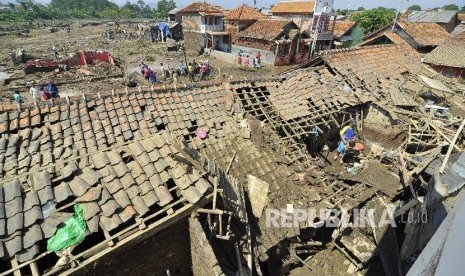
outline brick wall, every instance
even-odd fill
[[[192,275],[190,249],[189,226],[188,219],[186,218],[150,237],[138,244],[130,248],[117,248],[114,252],[107,255],[92,265],[93,270],[86,275],[110,276],[121,275],[136,275],[167,276],[166,270],[169,269],[171,276],[181,276]]]
[[[193,31],[200,32],[201,30],[201,18],[200,14],[182,14],[182,22],[183,30],[186,31]]]
[[[186,48],[186,49],[191,50],[198,52],[202,51],[204,46],[204,42],[202,36],[202,34],[198,32],[186,31],[184,29],[183,33],[184,37],[184,44]]]
[[[210,244],[209,243],[207,238],[198,219],[196,218],[189,218],[190,244],[191,249],[192,263],[192,270],[194,276],[210,276],[225,275],[222,270],[218,263],[217,259]]]

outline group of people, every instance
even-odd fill
[[[144,62],[141,62],[140,66],[139,64],[141,71],[141,73],[147,81],[148,81],[152,84],[154,84],[156,81],[156,75],[154,71],[151,68],[144,64]]]
[[[34,101],[37,102],[41,100],[45,101],[49,100],[53,98],[59,98],[58,88],[54,82],[53,81],[49,81],[46,85],[41,87],[35,82],[34,81],[30,89],[30,93],[32,96]]]
[[[334,159],[335,161],[339,159],[341,164],[343,164],[344,160],[351,159],[355,157],[364,150],[364,146],[361,142],[357,135],[356,130],[356,123],[352,121],[349,125],[342,128],[339,134],[341,139],[338,144],[336,156],[335,154]]]
[[[240,66],[242,66],[246,71],[249,67],[250,65],[250,59],[249,55],[245,55],[245,57],[242,56],[244,55],[242,51],[239,51],[236,58],[236,63]],[[261,59],[261,52],[259,51],[254,59],[253,57],[252,60],[252,64],[254,68],[260,69]]]
[[[59,98],[58,88],[56,85],[53,81],[49,81],[46,85],[42,86],[38,85],[34,80],[29,90],[34,102],[38,102],[42,99],[44,102],[53,98]],[[17,103],[23,103],[24,99],[23,98],[18,90],[16,90],[13,94],[13,100]]]

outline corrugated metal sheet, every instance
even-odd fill
[[[408,21],[413,22],[429,22],[442,23],[446,23],[450,22],[453,17],[457,14],[457,11],[412,11],[408,16]]]

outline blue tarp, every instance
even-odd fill
[[[170,34],[170,30],[168,24],[166,22],[162,22],[158,24],[158,27],[159,29],[162,33],[163,37],[165,37],[169,35]]]

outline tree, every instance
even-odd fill
[[[465,7],[464,5],[461,9],[462,12],[465,12]]]
[[[351,16],[350,20],[357,22],[360,27],[365,33],[369,33],[391,24],[396,17],[396,13],[394,11],[387,9],[383,7],[379,7],[374,9],[364,11],[360,13],[356,13]]]
[[[363,7],[360,7],[356,10],[359,11],[364,11],[367,10]]]
[[[414,4],[416,5],[413,5],[407,8],[409,9],[406,10],[411,11],[420,11],[422,10],[420,5]]]
[[[162,0],[157,3],[156,16],[157,18],[162,19],[166,19],[168,16],[168,12],[177,7],[174,1],[175,0]]]
[[[459,6],[458,6],[454,4],[451,4],[443,6],[443,8],[441,9],[447,10],[451,10],[458,11],[460,9]]]

